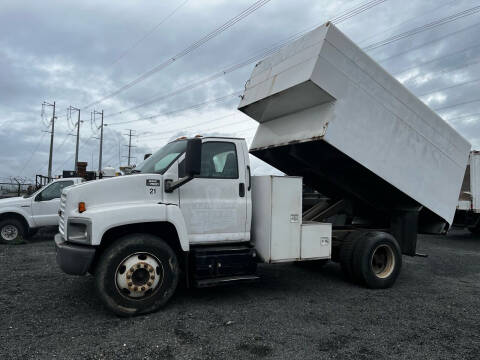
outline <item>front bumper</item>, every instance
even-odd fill
[[[55,235],[56,259],[57,263],[59,266],[65,273],[73,275],[84,275],[90,267],[94,258],[96,250],[94,247],[75,245],[64,241],[60,233]]]

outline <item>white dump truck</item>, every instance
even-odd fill
[[[47,185],[30,195],[5,199],[0,199],[0,243],[13,244],[22,242],[25,239],[34,235],[39,228],[49,226],[56,226],[58,223],[58,212],[61,192],[66,187],[83,182],[82,178],[69,178],[56,180]]]
[[[465,173],[462,185],[457,207],[453,224],[458,227],[468,228],[473,234],[480,234],[480,151],[471,151]]]
[[[106,307],[120,315],[130,315],[151,312],[165,305],[176,289],[181,273],[185,275],[187,286],[202,287],[257,279],[256,266],[258,262],[270,263],[333,260],[339,262],[348,278],[371,288],[386,288],[394,283],[400,272],[403,254],[415,256],[418,232],[442,233],[452,222],[471,145],[452,128],[379,66],[330,23],[320,27],[255,66],[238,109],[260,123],[249,151],[244,138],[204,137],[179,139],[168,144],[147,159],[128,176],[86,183],[63,191],[60,208],[59,233],[55,238],[58,265],[67,273],[81,275],[89,272],[94,275],[98,293]],[[251,176],[249,153],[262,159],[289,176]],[[302,213],[302,183],[328,197]]]

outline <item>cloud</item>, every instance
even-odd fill
[[[201,1],[191,0],[146,39],[116,63],[117,58],[179,4],[181,0],[139,2],[132,0],[118,2],[89,0],[77,2],[7,0],[0,3],[0,158],[2,164],[1,177],[24,175],[32,179],[36,173],[46,174],[49,143],[48,129],[40,117],[40,105],[44,100],[57,103],[57,118],[55,122],[54,171],[73,168],[75,137],[67,134],[75,132],[65,115],[68,105],[82,107],[116,90],[177,53],[252,4],[253,0],[235,1],[219,0]],[[135,86],[95,106],[96,110],[104,110],[106,122],[103,164],[117,167],[125,162],[127,138],[126,129],[134,129],[138,135],[134,139],[136,161],[141,161],[145,152],[152,152],[179,135],[214,134],[245,136],[249,142],[254,134],[256,123],[237,111],[238,97],[184,111],[177,110],[224,96],[244,87],[254,64],[249,65],[204,84],[137,109],[114,116],[108,116],[156,97],[164,96],[248,58],[299,31],[324,22],[348,9],[361,4],[361,0],[347,1],[312,0],[282,1],[273,0],[268,4],[192,53]],[[417,95],[428,94],[421,98],[434,109],[474,99],[478,83],[463,84],[480,76],[480,66],[474,62],[480,59],[480,43],[475,35],[480,27],[471,16],[373,50],[369,54]],[[362,47],[477,5],[475,0],[429,0],[408,2],[397,0],[389,0],[339,25],[340,29]],[[96,169],[98,165],[98,131],[90,125],[90,108],[81,112],[81,139],[79,160],[89,161],[89,168]],[[480,127],[476,116],[450,122],[458,131],[478,145]],[[479,103],[471,103],[439,111],[446,119],[479,112]],[[150,120],[122,123],[158,114],[162,114]],[[271,170],[264,164],[259,164],[259,172]]]

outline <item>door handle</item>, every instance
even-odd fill
[[[243,183],[239,183],[239,195],[240,197],[244,197],[245,195],[245,184]]]

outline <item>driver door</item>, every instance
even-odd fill
[[[53,226],[58,224],[58,211],[59,209],[61,192],[65,187],[73,185],[73,180],[66,180],[64,181],[59,181],[52,183],[47,186],[39,193],[35,197],[32,204],[32,209],[33,219],[37,227],[46,226]]]
[[[241,146],[238,140],[218,140],[204,142],[202,146],[202,158],[201,173],[188,183],[179,188],[180,196],[179,201],[188,231],[190,243],[202,244],[245,241],[249,241],[249,234],[246,230],[247,198],[245,184],[245,161]]]

